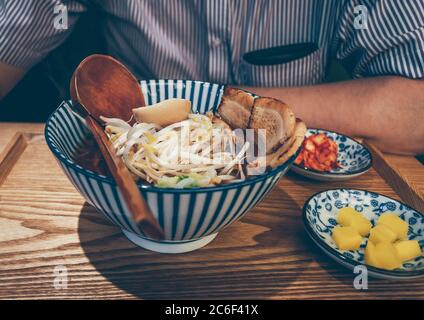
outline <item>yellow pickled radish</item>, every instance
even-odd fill
[[[386,242],[380,242],[375,245],[374,255],[372,257],[372,261],[374,261],[378,264],[375,266],[388,270],[392,270],[401,267],[402,262],[397,253],[397,251],[392,243]]]
[[[338,248],[342,250],[358,250],[362,242],[363,238],[369,235],[367,244],[365,248],[365,263],[375,267],[388,270],[392,270],[401,267],[403,262],[415,259],[423,254],[420,246],[418,240],[405,240],[407,237],[409,225],[394,213],[385,213],[380,216],[375,227],[373,229],[371,222],[367,219],[361,213],[350,207],[340,209],[337,219],[338,225],[333,229],[332,236]]]
[[[385,213],[380,216],[380,217],[377,222],[377,225],[383,225],[387,227],[393,231],[397,235],[397,239],[402,240],[407,238],[408,230],[408,223],[401,219],[400,217],[393,213]]]
[[[363,216],[363,215],[352,208],[348,207],[340,209],[339,213],[337,217],[337,221],[340,225],[345,226],[350,226],[354,228],[358,231],[360,235],[364,237],[368,235],[372,227],[371,222]]]
[[[365,237],[366,236],[369,234],[372,227],[372,223],[361,214],[360,214],[357,216],[353,217],[352,221],[350,226],[354,227],[360,234],[360,235]]]
[[[348,226],[349,227],[337,226],[333,229],[332,235],[333,239],[335,242],[338,248],[342,250],[358,250],[362,241],[362,238],[358,232],[355,228]]]
[[[370,234],[369,239],[375,245],[379,243],[384,242],[393,243],[397,238],[397,234],[390,229],[384,225],[378,225],[376,226],[370,230]]]
[[[416,240],[403,240],[395,243],[394,246],[400,259],[404,262],[415,259],[416,258],[422,255],[422,251],[420,247],[419,242]]]
[[[371,265],[369,266],[379,267],[379,265],[376,259],[376,255],[375,250],[376,250],[375,246],[372,242],[368,240],[365,250],[365,260],[366,264]]]
[[[358,214],[356,210],[350,207],[345,207],[340,209],[338,214],[337,217],[337,223],[343,226],[350,226],[351,222],[352,222],[353,218],[356,214]]]

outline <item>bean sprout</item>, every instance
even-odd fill
[[[214,123],[212,114],[203,115],[197,114],[190,114],[188,119],[162,128],[155,124],[143,123],[136,123],[132,126],[120,119],[102,118],[106,125],[105,131],[117,152],[133,175],[148,182],[160,187],[185,188],[204,187],[243,180],[247,177],[243,171],[243,163],[249,146],[249,142],[243,142],[240,148],[234,146],[237,141],[235,133],[219,123]]]

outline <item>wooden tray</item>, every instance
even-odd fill
[[[378,150],[372,147],[373,152],[378,155],[375,162],[380,173],[392,181],[390,187],[374,168],[358,179],[342,183],[322,183],[310,181],[289,173],[261,204],[240,221],[221,232],[211,244],[195,252],[177,255],[168,255],[149,252],[133,245],[111,224],[84,201],[64,175],[46,145],[42,133],[16,133],[0,155],[0,298],[177,298],[224,299],[228,298],[289,299],[321,299],[424,298],[424,281],[418,280],[403,282],[369,279],[368,290],[358,291],[353,288],[354,274],[331,260],[310,241],[303,228],[301,220],[301,209],[306,199],[315,192],[335,187],[351,187],[371,190],[399,199],[400,195],[412,205],[422,210],[422,193],[382,156]],[[67,286],[60,281],[57,275],[67,276]]]

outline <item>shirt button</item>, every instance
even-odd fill
[[[248,71],[246,66],[242,63],[239,68],[240,75],[241,79],[244,83],[242,84],[246,84],[246,83],[249,79]]]
[[[213,45],[211,46],[215,48],[220,46],[221,45],[221,41],[217,38],[212,38],[211,44]]]

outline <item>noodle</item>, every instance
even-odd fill
[[[246,178],[242,165],[249,147],[249,142],[244,142],[239,149],[234,147],[238,140],[234,132],[219,123],[214,123],[213,117],[210,113],[206,115],[189,114],[188,119],[162,128],[155,124],[141,123],[136,123],[132,127],[127,123],[119,119],[101,118],[106,124],[105,131],[113,145],[118,155],[122,157],[124,162],[130,171],[137,177],[161,187],[183,188],[204,187],[243,180]]]

